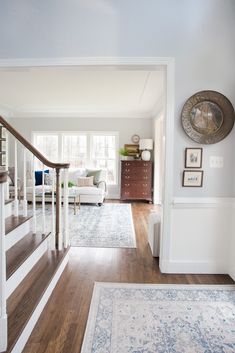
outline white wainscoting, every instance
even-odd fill
[[[172,204],[171,213],[172,211],[172,220],[170,254],[169,261],[164,263],[164,269],[170,273],[193,273],[224,274],[229,273],[229,256],[231,240],[233,233],[232,222],[235,202],[235,198],[174,198]]]
[[[235,204],[234,206],[232,220],[232,230],[230,242],[229,247],[229,271],[228,273],[233,279],[235,282]]]

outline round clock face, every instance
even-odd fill
[[[139,135],[135,134],[136,135],[133,135],[131,139],[132,139],[132,142],[136,144],[139,143],[140,138]]]

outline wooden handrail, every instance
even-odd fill
[[[7,177],[8,173],[7,171],[0,171],[0,184],[5,183],[7,181]]]
[[[0,123],[23,145],[34,155],[45,165],[48,167],[58,169],[65,169],[69,168],[70,163],[55,163],[50,161],[41,154],[32,144],[28,141],[11,125],[1,116],[0,117]]]

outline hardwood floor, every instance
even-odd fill
[[[198,284],[229,284],[234,283],[230,277],[225,275],[169,275],[160,273],[158,265],[158,260],[152,257],[150,251],[147,240],[147,221],[149,212],[154,206],[143,203],[133,203],[132,207],[137,240],[137,249],[83,248],[72,248],[71,250],[69,263],[66,268],[35,328],[24,350],[24,353],[79,353],[80,351],[87,319],[93,287],[95,281],[108,282],[147,283]]]

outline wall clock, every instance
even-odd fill
[[[134,134],[131,139],[134,144],[138,144],[140,140],[140,136],[136,134]]]
[[[225,96],[218,92],[214,91],[201,91],[190,97],[186,102],[183,107],[181,115],[182,125],[185,132],[192,140],[201,144],[211,144],[216,143],[224,139],[231,131],[233,127],[235,118],[234,108],[229,100]]]

